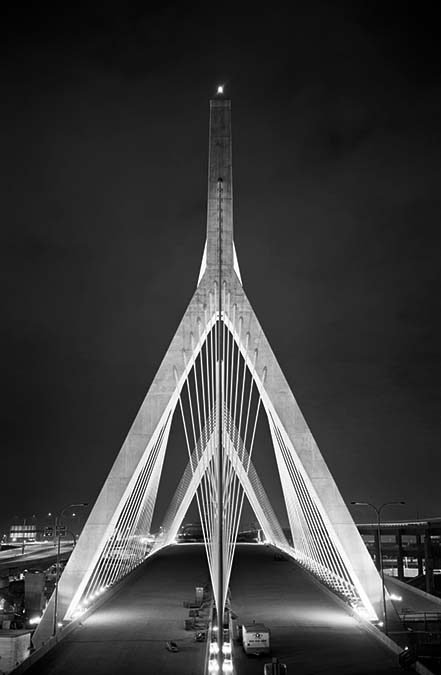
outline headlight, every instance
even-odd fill
[[[210,659],[208,667],[208,670],[209,674],[216,673],[218,673],[219,669],[219,665],[217,659]]]

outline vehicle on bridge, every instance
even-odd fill
[[[252,654],[257,655],[270,653],[270,629],[263,624],[253,623],[248,625],[242,624],[242,638],[243,648],[246,654]]]
[[[176,642],[172,641],[167,641],[166,644],[166,649],[171,652],[178,652],[179,650],[179,648]]]

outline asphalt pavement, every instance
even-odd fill
[[[194,600],[196,587],[208,584],[209,579],[203,544],[176,546],[159,553],[132,573],[130,583],[123,586],[120,592],[103,605],[53,649],[26,671],[31,675],[177,675],[199,675],[203,672],[206,644],[194,641],[195,632],[184,630],[184,622],[190,611],[183,606],[183,602]],[[176,654],[166,650],[166,641],[175,641],[180,649]]]
[[[392,577],[385,575],[385,584],[389,593],[392,593],[401,598],[400,602],[395,603],[398,613],[426,612],[433,613],[441,613],[441,599],[435,596],[430,595]]]
[[[360,626],[359,622],[350,616],[337,600],[323,589],[310,575],[293,562],[275,560],[273,549],[257,544],[238,544],[230,585],[233,611],[237,614],[238,622],[249,623],[263,623],[271,630],[272,656],[277,656],[288,668],[288,675],[386,675],[403,672],[397,664],[397,657]],[[272,659],[266,657],[246,656],[240,646],[236,645],[233,652],[238,675],[262,675],[264,664]]]
[[[98,609],[56,647],[28,670],[31,675],[139,675],[144,674],[167,675],[202,675],[206,644],[194,642],[194,631],[184,631],[184,621],[189,611],[183,607],[183,601],[193,599],[195,586],[208,584],[208,572],[203,544],[177,545],[161,552],[138,568],[121,591]],[[243,623],[263,622],[271,629],[273,654],[288,666],[288,675],[387,675],[402,672],[397,665],[397,659],[379,642],[363,629],[355,619],[307,573],[290,561],[277,561],[272,550],[262,545],[238,544],[231,582],[232,609]],[[248,657],[237,643],[234,648],[236,675],[262,675],[267,657]],[[180,652],[169,653],[164,646],[167,639],[178,642]]]
[[[0,552],[0,576],[5,576],[11,574],[16,574],[26,569],[30,570],[33,569],[44,570],[51,566],[56,560],[57,554],[56,548],[52,545],[36,546],[28,545],[25,550],[24,554],[21,553],[21,549],[12,549]],[[60,553],[60,559],[64,560],[68,559],[72,550],[72,545],[61,544]]]

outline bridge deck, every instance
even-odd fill
[[[208,584],[208,572],[203,545],[184,545],[162,552],[133,572],[131,581],[116,595],[85,620],[82,626],[75,630],[56,647],[26,671],[31,675],[135,675],[174,675],[182,673],[186,675],[200,675],[203,671],[206,644],[194,642],[194,632],[184,630],[184,621],[188,616],[188,609],[183,608],[183,602],[194,599],[195,587]],[[177,653],[169,653],[164,646],[167,640],[177,641],[181,650]]]
[[[195,586],[207,583],[208,575],[203,545],[179,545],[161,553],[134,573],[131,582],[100,608],[59,645],[28,670],[31,675],[76,675],[80,674],[109,675],[124,673],[200,675],[203,671],[205,644],[192,641],[193,633],[183,631],[183,622],[188,613],[181,603],[191,598]],[[385,675],[400,672],[392,655],[358,625],[334,599],[292,562],[275,562],[272,551],[262,545],[238,545],[231,583],[233,609],[244,622],[265,622],[271,628],[274,653],[287,663],[289,674],[304,675],[310,674]],[[237,674],[262,673],[265,658],[246,657],[238,646],[236,651]],[[177,640],[182,650],[174,655],[167,652],[164,645],[167,639]]]
[[[288,665],[288,674],[305,675],[316,673],[323,675],[384,675],[402,672],[397,663],[397,658],[378,641],[360,627],[359,623],[349,615],[341,605],[304,571],[294,563],[275,561],[272,549],[258,545],[238,545],[230,586],[233,609],[243,623],[263,622],[271,629],[273,655]],[[256,658],[246,656],[240,647],[235,650],[236,671],[241,675],[262,674],[265,657]]]

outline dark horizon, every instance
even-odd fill
[[[383,512],[385,520],[441,517],[440,490],[441,349],[440,280],[440,64],[435,17],[404,2],[399,15],[379,4],[316,2],[251,14],[227,13],[218,24],[207,8],[185,12],[172,2],[155,12],[144,8],[69,9],[48,15],[7,10],[3,23],[2,68],[4,87],[2,142],[4,274],[5,282],[2,487],[0,501],[0,535],[15,516],[59,510],[71,502],[94,502],[196,287],[205,238],[208,119],[208,100],[221,82],[232,101],[235,242],[244,288],[345,501],[405,500],[406,505]],[[263,441],[256,449],[256,467],[270,495],[280,506],[280,494]],[[350,507],[356,522],[371,522],[372,514]],[[167,504],[167,487],[159,507]]]

